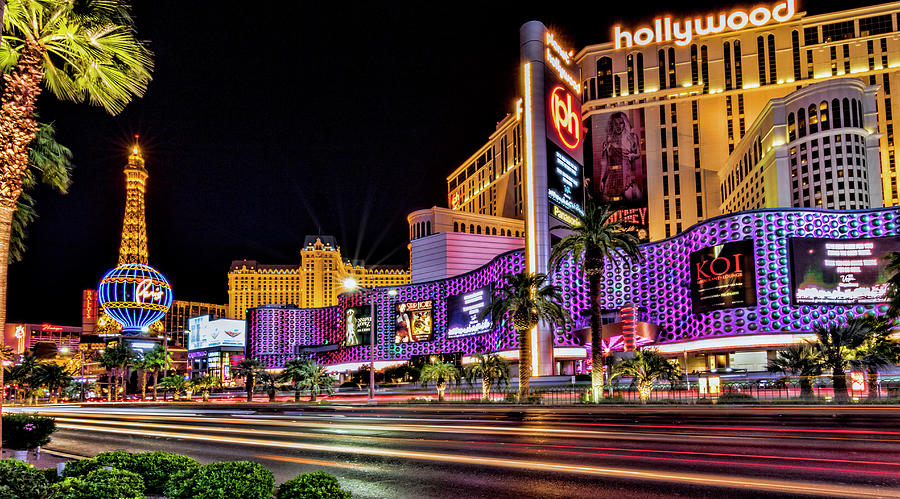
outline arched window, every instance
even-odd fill
[[[815,104],[811,104],[808,109],[809,131],[810,134],[815,134],[818,130],[818,113]]]
[[[760,85],[766,85],[765,57],[765,44],[763,36],[758,36],[757,41],[758,74],[759,82]]]
[[[800,108],[797,113],[798,125],[798,138],[806,136],[806,112],[804,108]]]
[[[699,79],[698,56],[698,52],[696,44],[692,44],[690,50],[691,64],[691,68],[692,84],[697,86]]]
[[[833,99],[831,104],[832,116],[834,123],[834,128],[841,128],[841,110],[840,101],[837,99]]]
[[[470,224],[469,229],[469,233],[475,233],[475,228],[474,224]]]
[[[668,48],[668,63],[669,83],[669,87],[673,88],[677,87],[676,78],[676,69],[675,52],[674,48]]]
[[[479,224],[479,226],[476,226],[476,233],[480,235],[482,232],[482,228]]]
[[[425,235],[431,235],[431,223],[430,221],[426,221],[425,226]]]
[[[635,92],[635,88],[634,59],[634,54],[628,54],[626,57],[626,65],[627,87],[627,91],[629,95],[633,95]]]
[[[515,233],[515,237],[520,237],[520,232],[517,230]]]
[[[637,55],[636,59],[637,87],[637,91],[641,94],[644,90],[644,73],[643,54],[639,52]]]
[[[497,230],[495,226],[493,229],[492,227],[492,235],[497,235]]]
[[[819,120],[820,126],[823,131],[829,130],[830,126],[829,114],[828,109],[828,101],[821,101],[819,108]]]
[[[775,39],[774,34],[769,34],[767,38],[768,42],[768,54],[769,76],[769,80],[770,84],[776,83],[777,79],[776,62],[775,43]]]
[[[732,64],[731,47],[730,42],[723,42],[723,58],[725,77],[725,90],[732,90]]]
[[[459,226],[458,222],[454,222],[453,229],[454,232],[458,232],[459,230]]]
[[[612,58],[607,57],[602,57],[597,60],[597,88],[598,98],[608,98],[613,96],[613,90]]]
[[[622,92],[621,91],[621,83],[619,75],[615,75],[614,80],[613,95],[619,96]]]
[[[662,49],[658,49],[658,61],[659,83],[659,89],[666,89],[666,78],[665,51]]]
[[[858,123],[859,127],[863,127],[863,116],[862,112],[861,101],[856,99],[853,100],[853,101],[855,105],[855,110],[858,117]]]
[[[844,126],[849,127],[853,126],[852,123],[852,114],[850,110],[850,102],[848,98],[843,98],[842,103],[842,112],[844,120]]]
[[[794,113],[789,113],[787,118],[788,130],[789,142],[796,140],[796,126],[795,117]]]

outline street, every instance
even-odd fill
[[[87,456],[103,451],[122,449],[134,452],[161,450],[189,455],[203,462],[244,459],[259,461],[271,469],[279,482],[318,468],[334,474],[354,497],[391,498],[438,497],[781,497],[785,496],[900,497],[900,415],[895,407],[644,407],[554,408],[503,406],[467,408],[456,406],[322,406],[260,410],[198,406],[104,407],[74,406],[25,409],[55,416],[60,429],[47,449]]]

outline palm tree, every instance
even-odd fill
[[[171,376],[167,376],[159,380],[159,387],[162,388],[164,392],[172,391],[173,395],[173,400],[177,400],[181,392],[184,391],[187,385],[187,381],[182,376],[176,375]]]
[[[245,381],[245,387],[247,395],[247,402],[252,402],[252,398],[254,391],[256,379],[260,373],[264,371],[262,362],[256,359],[247,359],[245,358],[231,371],[235,377],[243,377]]]
[[[601,330],[601,298],[602,280],[605,262],[609,260],[623,260],[627,263],[635,263],[642,259],[637,237],[627,230],[622,220],[613,220],[614,211],[607,205],[597,206],[592,200],[586,204],[584,215],[576,215],[577,222],[572,226],[559,226],[552,228],[572,231],[553,247],[550,257],[550,268],[557,270],[568,260],[573,260],[576,264],[580,262],[588,281],[590,294],[590,309],[592,372],[591,383],[594,402],[599,402],[604,385],[602,337]]]
[[[529,381],[531,373],[531,343],[529,339],[529,333],[541,320],[561,326],[569,322],[570,318],[561,305],[561,288],[548,284],[548,278],[545,274],[521,272],[507,274],[504,278],[504,284],[494,291],[490,305],[480,314],[479,321],[491,314],[495,326],[499,326],[507,314],[512,315],[512,325],[517,334],[519,349],[519,398],[523,401],[529,392]]]
[[[439,397],[439,402],[444,402],[444,394],[448,382],[454,382],[458,385],[461,378],[459,370],[452,364],[443,362],[437,362],[433,364],[427,364],[421,369],[420,380],[422,386],[426,386],[430,382],[434,381]]]
[[[475,363],[465,368],[465,377],[470,386],[476,378],[481,378],[482,384],[482,402],[489,402],[490,390],[494,383],[509,385],[509,367],[507,362],[503,358],[496,354],[476,354],[474,357]]]
[[[775,373],[780,372],[799,378],[800,390],[800,398],[805,399],[813,399],[812,377],[821,374],[822,366],[819,350],[812,345],[807,343],[789,345],[786,349],[778,352],[776,358],[770,360],[768,364],[768,371]]]
[[[157,401],[157,384],[159,381],[159,375],[160,371],[166,372],[172,360],[171,356],[163,345],[157,345],[152,349],[144,354],[144,367],[152,372],[154,378],[153,397],[153,401]]]
[[[281,382],[289,382],[293,387],[295,391],[295,402],[299,402],[300,392],[304,390],[310,390],[310,402],[316,402],[316,397],[323,391],[331,395],[334,391],[334,384],[335,380],[333,376],[327,373],[325,367],[319,365],[309,359],[293,359],[287,362],[283,371],[277,380]]]
[[[28,168],[23,176],[23,191],[18,199],[12,222],[9,252],[9,260],[11,264],[22,260],[25,250],[26,227],[38,217],[34,208],[35,201],[31,194],[37,187],[39,183],[52,188],[62,194],[66,194],[71,183],[71,172],[73,167],[71,162],[72,151],[55,141],[55,129],[53,124],[38,123],[37,134],[29,147],[28,155]]]
[[[212,388],[220,386],[220,380],[212,376],[207,375],[192,379],[189,383],[191,387],[200,391],[203,402],[209,402],[209,394]]]
[[[22,356],[20,363],[10,367],[8,374],[8,380],[17,385],[15,398],[18,402],[21,395],[27,405],[33,401],[33,391],[34,374],[40,364],[38,363],[37,359],[34,355],[26,354]]]
[[[886,267],[886,271],[892,275],[888,281],[888,297],[890,301],[888,313],[890,317],[897,318],[900,316],[900,252],[890,252],[886,257],[889,263]]]
[[[57,403],[59,398],[59,393],[62,388],[69,385],[73,379],[70,372],[63,366],[53,363],[43,363],[38,366],[34,373],[33,377],[35,386],[45,386],[50,392],[50,403]]]
[[[119,386],[125,387],[125,378],[127,367],[133,363],[135,359],[135,355],[134,351],[130,349],[128,345],[120,341],[114,345],[105,349],[99,360],[100,366],[106,368],[111,385],[108,400],[118,399],[118,392]]]
[[[63,101],[86,102],[100,106],[112,114],[118,114],[132,98],[143,94],[151,78],[152,56],[145,43],[136,38],[129,7],[123,0],[107,0],[94,2],[7,0],[2,20],[3,38],[0,44],[0,70],[3,74],[3,92],[0,98],[0,331],[5,327],[8,261],[13,217],[23,186],[29,162],[29,148],[38,132],[35,113],[37,99],[44,87]]]
[[[272,374],[264,370],[260,370],[256,376],[256,388],[268,394],[269,402],[275,402],[278,378]]]
[[[868,380],[868,399],[877,399],[880,395],[878,383],[878,368],[895,365],[900,359],[900,343],[892,337],[895,325],[895,319],[884,316],[866,318],[871,331],[861,345],[854,351],[849,363],[852,368],[866,371]]]
[[[621,376],[632,376],[632,384],[638,387],[641,402],[645,405],[650,396],[653,382],[658,379],[663,379],[671,383],[680,379],[680,374],[678,366],[654,350],[648,349],[644,350],[635,350],[633,358],[624,360],[614,365],[612,371],[612,379]]]
[[[295,393],[295,402],[299,402],[300,398],[301,390],[299,382],[304,379],[307,375],[310,364],[315,364],[311,359],[292,359],[286,363],[283,370],[279,376],[279,381],[289,383],[293,386]]]
[[[834,323],[815,326],[814,331],[819,340],[814,344],[819,349],[823,368],[831,369],[834,399],[838,403],[847,403],[849,399],[846,379],[845,368],[849,367],[855,349],[861,346],[872,333],[872,322],[864,317],[855,317],[850,319],[845,323]]]

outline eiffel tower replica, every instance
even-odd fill
[[[136,135],[135,142],[124,170],[126,185],[126,198],[123,221],[121,240],[117,265],[129,263],[136,263],[148,265],[148,257],[145,206],[145,196],[148,174]],[[103,335],[112,335],[119,334],[121,330],[121,325],[103,312],[99,312],[96,333]],[[150,326],[151,333],[160,333],[164,327],[162,322],[158,321]]]

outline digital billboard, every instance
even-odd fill
[[[741,240],[705,248],[690,254],[690,281],[693,313],[702,313],[714,310],[741,307],[756,306],[756,287],[755,260],[752,240]]]
[[[584,194],[583,173],[583,166],[548,140],[548,170],[547,174],[548,186],[548,197],[551,208],[550,214],[563,221],[571,224],[575,219],[571,216],[576,214],[583,215]],[[558,211],[563,210],[564,214]]]
[[[432,309],[433,305],[431,300],[420,301],[403,303],[396,304],[396,326],[394,343],[401,343],[425,341],[432,339],[433,325]]]
[[[246,339],[245,330],[245,320],[225,319],[209,320],[209,316],[202,316],[189,319],[189,329],[188,350],[195,350],[223,346],[244,347]]]
[[[900,251],[900,235],[880,238],[842,240],[817,238],[790,238],[793,297],[794,304],[826,304],[845,305],[886,303],[887,299],[889,273],[885,272],[888,263],[885,257],[891,252]]]
[[[359,306],[345,308],[344,315],[345,336],[344,345],[347,346],[366,345],[370,344],[371,338],[372,325],[371,306]]]
[[[610,205],[617,210],[617,218],[622,220],[630,230],[633,230],[640,241],[647,241],[649,237],[647,217],[647,172],[644,112],[642,108],[596,115],[590,117],[590,145],[592,151],[590,155],[590,195],[597,203]]]
[[[483,319],[479,319],[480,314],[489,307],[491,300],[491,287],[487,286],[469,292],[447,297],[448,338],[454,338],[465,337],[490,332],[492,329],[492,317],[489,312]]]

